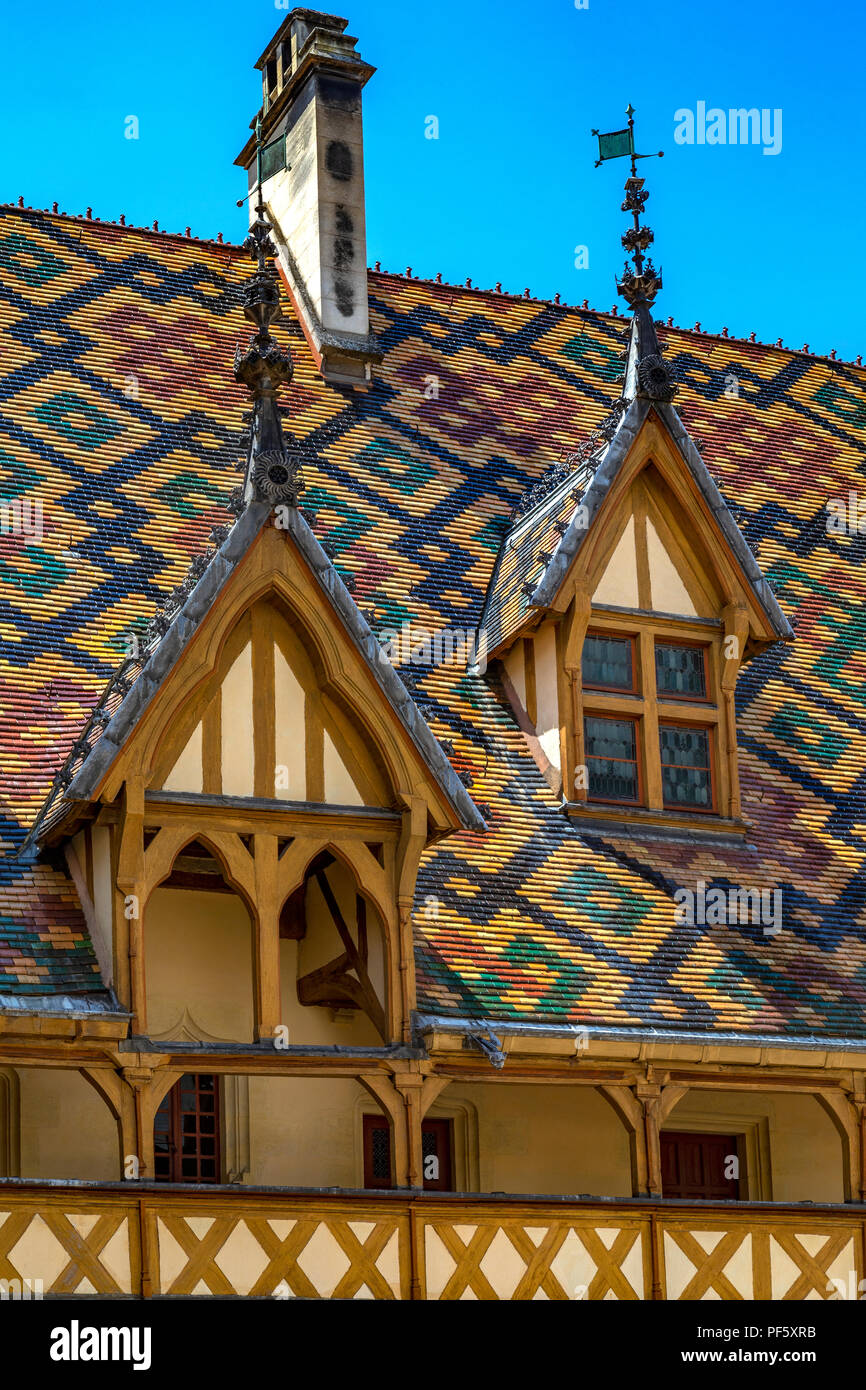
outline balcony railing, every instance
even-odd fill
[[[0,1179],[0,1298],[37,1287],[45,1295],[106,1296],[201,1295],[291,1298],[456,1299],[752,1299],[859,1298],[866,1233],[866,1206],[789,1206],[766,1203],[693,1203],[659,1200],[607,1200],[241,1188],[41,1182]]]

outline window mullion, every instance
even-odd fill
[[[652,810],[663,810],[663,798],[658,719],[658,705],[656,689],[654,633],[644,627],[639,634],[640,660],[643,700],[642,738],[647,806]]]

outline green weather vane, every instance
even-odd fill
[[[657,272],[647,251],[654,241],[654,232],[647,226],[641,224],[641,218],[649,193],[644,186],[645,180],[636,173],[636,160],[650,157],[663,157],[663,150],[654,155],[636,154],[634,143],[634,108],[629,104],[626,109],[628,124],[626,129],[605,133],[593,129],[592,134],[598,138],[599,154],[595,167],[610,159],[625,157],[630,158],[630,173],[625,182],[621,211],[631,213],[633,225],[620,237],[622,245],[633,264],[626,261],[622,277],[616,280],[617,289],[634,313],[630,351],[636,350],[637,394],[654,401],[669,402],[676,390],[673,372],[662,354],[651,315],[652,306],[662,285],[661,268]]]
[[[286,157],[287,137],[285,133],[266,145],[262,144],[262,128],[261,113],[256,117],[255,128],[256,154],[256,182],[249,195],[258,194],[260,207],[262,207],[262,184],[278,173],[291,168]],[[246,199],[238,199],[237,207],[242,207]]]
[[[661,273],[656,274],[652,261],[644,255],[654,239],[652,229],[641,225],[640,218],[649,195],[644,186],[645,180],[636,175],[636,160],[650,157],[663,157],[664,152],[660,151],[655,155],[636,154],[634,144],[634,108],[629,104],[626,109],[628,128],[603,134],[597,130],[592,131],[599,141],[599,157],[595,164],[596,168],[605,161],[621,157],[630,157],[631,169],[625,184],[625,199],[622,204],[622,211],[632,213],[633,225],[621,238],[623,247],[633,258],[633,268],[626,263],[623,278],[617,282],[618,291],[633,308],[639,302],[651,304],[662,285]]]
[[[598,167],[607,160],[625,156],[630,157],[632,178],[636,175],[635,160],[650,157],[663,157],[663,151],[648,155],[636,154],[634,146],[634,108],[629,104],[626,109],[628,124],[627,128],[607,133],[601,133],[595,128],[590,133],[598,138],[599,148],[599,157],[595,162],[594,167]]]

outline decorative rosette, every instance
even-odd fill
[[[638,364],[637,373],[642,394],[653,400],[666,401],[672,398],[677,389],[673,373],[668,363],[660,355],[652,354],[642,359]]]
[[[299,476],[300,468],[300,455],[295,452],[275,450],[259,453],[254,460],[251,477],[254,490],[257,498],[272,505],[285,504],[296,506],[298,496],[304,486]]]

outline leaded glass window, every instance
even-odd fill
[[[656,679],[658,696],[676,699],[706,699],[706,669],[705,648],[694,645],[677,645],[665,642],[657,642],[655,646]]]
[[[590,799],[632,802],[639,801],[639,786],[636,725],[634,720],[587,716],[584,721],[585,733],[585,753],[588,773]]]
[[[390,1184],[391,1171],[390,1160],[390,1136],[387,1126],[377,1126],[372,1130],[371,1145],[371,1166],[373,1177],[377,1180],[383,1180]]]
[[[585,687],[634,691],[633,638],[588,633],[584,640],[582,659],[582,679]]]
[[[666,724],[659,724],[663,793],[663,802],[666,807],[711,810],[713,806],[710,742],[710,731],[705,728]]]
[[[452,1190],[452,1136],[450,1120],[426,1118],[422,1123],[423,1187],[431,1189]],[[391,1188],[391,1140],[389,1124],[384,1116],[365,1115],[363,1119],[364,1188]]]

